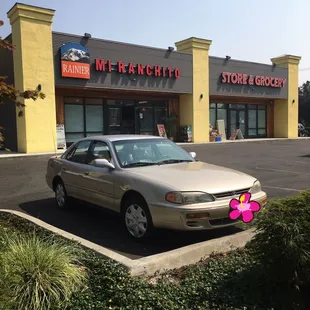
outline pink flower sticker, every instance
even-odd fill
[[[229,205],[231,209],[233,209],[229,214],[230,219],[235,220],[241,216],[244,223],[248,223],[252,221],[254,218],[254,212],[258,212],[261,208],[261,206],[258,202],[249,200],[251,199],[251,193],[247,192],[244,192],[246,193],[242,193],[239,197],[239,201],[238,199],[233,199],[231,200]]]

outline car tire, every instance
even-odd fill
[[[137,196],[132,196],[125,201],[122,214],[123,219],[125,228],[130,237],[139,242],[143,242],[150,239],[154,234],[154,228],[151,215],[147,204],[142,197],[141,197]]]
[[[70,199],[67,195],[67,193],[63,182],[62,181],[58,181],[55,186],[55,198],[56,204],[58,209],[66,209],[69,207],[70,203]]]

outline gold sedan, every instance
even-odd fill
[[[229,204],[231,199],[238,198],[241,193],[250,192],[253,199],[262,205],[266,204],[267,195],[261,188],[260,182],[253,177],[238,171],[210,164],[195,160],[196,154],[187,152],[168,139],[152,136],[130,135],[115,135],[111,136],[98,136],[81,139],[70,146],[62,156],[49,158],[47,167],[46,182],[55,193],[56,203],[59,208],[65,208],[69,205],[71,196],[103,207],[119,213],[130,236],[138,240],[144,240],[154,233],[154,228],[166,228],[178,230],[197,230],[216,229],[236,224],[229,217],[230,208]]]

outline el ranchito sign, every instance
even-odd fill
[[[60,47],[61,69],[61,76],[64,77],[84,79],[90,79],[91,73],[90,55],[88,49],[78,43],[67,43]],[[111,60],[99,59],[95,59],[94,66],[95,71],[112,72],[125,73],[131,75],[149,76],[178,79],[181,75],[179,68],[164,67],[164,66],[145,64],[134,64],[131,62],[127,64],[121,61],[113,64]]]
[[[270,77],[266,76],[262,76],[256,75],[258,76],[249,75],[240,73],[222,72],[221,76],[222,80],[221,79],[222,83],[228,83],[246,85],[266,86],[268,87],[281,88],[285,87],[286,79],[282,78]]]
[[[111,60],[95,59],[95,71],[102,71],[109,72],[116,71],[119,73],[123,73],[141,75],[160,77],[173,78],[180,78],[180,68],[163,67],[158,65],[153,66],[149,64],[144,65],[142,64],[138,64],[128,63],[128,65],[121,61],[119,61],[114,65]]]

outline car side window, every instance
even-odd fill
[[[91,164],[92,165],[94,160],[97,159],[105,159],[111,162],[111,154],[110,150],[108,146],[105,142],[97,141],[93,143],[93,144],[90,151],[89,156],[87,159],[87,164]]]
[[[81,141],[74,147],[72,151],[69,152],[66,158],[66,159],[74,162],[79,163],[85,164],[89,147],[91,143],[91,140],[84,140],[86,141]]]

